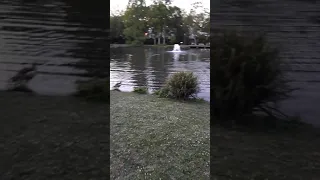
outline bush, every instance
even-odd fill
[[[133,92],[141,94],[147,94],[148,92],[148,88],[146,87],[134,87],[134,88]]]
[[[110,95],[109,79],[100,79],[94,78],[94,79],[86,81],[78,81],[77,84],[78,84],[77,88],[77,92],[75,95],[79,97],[83,97],[89,100],[102,101],[104,101],[109,102],[110,98],[109,99]]]
[[[281,100],[288,98],[293,89],[289,87],[288,83],[281,69],[281,64],[285,62],[279,60],[278,51],[269,47],[264,36],[251,36],[251,38],[234,33],[225,33],[223,36],[215,37],[214,42],[211,47],[211,62],[213,70],[211,72],[212,83],[211,85],[213,93],[212,99],[213,105],[213,114],[220,120],[230,120],[235,121],[240,120],[245,115],[249,115],[255,112],[261,112],[265,113],[269,116],[276,117],[285,115],[277,109],[270,105]]]
[[[191,72],[178,72],[171,76],[167,81],[164,87],[155,93],[157,94],[161,97],[168,97],[178,99],[187,99],[191,97],[194,97],[199,90],[199,85],[197,77]]]
[[[154,94],[162,98],[169,98],[169,92],[167,88],[166,87],[162,87],[161,89],[154,91]]]

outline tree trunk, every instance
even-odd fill
[[[161,43],[161,33],[158,33],[158,45],[162,44]]]
[[[162,31],[163,37],[162,35],[163,39],[163,45],[167,44],[166,43],[166,39],[165,32],[164,30]]]

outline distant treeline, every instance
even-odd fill
[[[189,44],[193,43],[193,40],[191,39],[187,39],[183,41],[172,41],[172,40],[167,38],[166,40],[166,44],[168,45],[179,44],[181,42],[183,42],[183,44]],[[111,44],[126,44],[126,39],[123,37],[119,37],[117,38],[111,38],[110,40]],[[146,38],[143,43],[143,44],[148,45],[154,45],[154,39],[152,38]],[[208,43],[206,42],[198,41],[200,42],[198,43]],[[162,37],[161,38],[160,40],[163,42],[164,41]]]
[[[146,6],[145,0],[130,0],[125,10],[116,14],[111,15],[110,22],[110,39],[112,43],[125,44],[123,43],[132,44],[173,44],[183,42],[184,44],[199,43],[206,43],[210,41],[210,12],[205,10],[199,11],[202,3],[194,3],[190,12],[186,12],[182,9],[176,6],[172,6],[170,0],[164,0],[154,1],[152,5]]]

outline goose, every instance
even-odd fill
[[[121,80],[120,82],[115,84],[114,87],[114,88],[118,89],[122,84]]]
[[[36,74],[37,69],[36,66],[38,64],[34,63],[33,63],[31,67],[27,67],[22,69],[17,72],[17,74],[10,79],[12,83],[13,82],[24,82],[26,83],[32,79]]]

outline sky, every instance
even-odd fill
[[[188,13],[192,7],[192,3],[199,2],[201,2],[205,8],[209,10],[210,8],[210,0],[173,0],[172,3],[173,6],[176,6],[181,8],[182,9],[186,10]],[[113,13],[119,10],[123,10],[126,8],[128,1],[129,0],[110,0],[110,13]],[[152,3],[152,0],[146,0],[146,4],[148,5]]]

